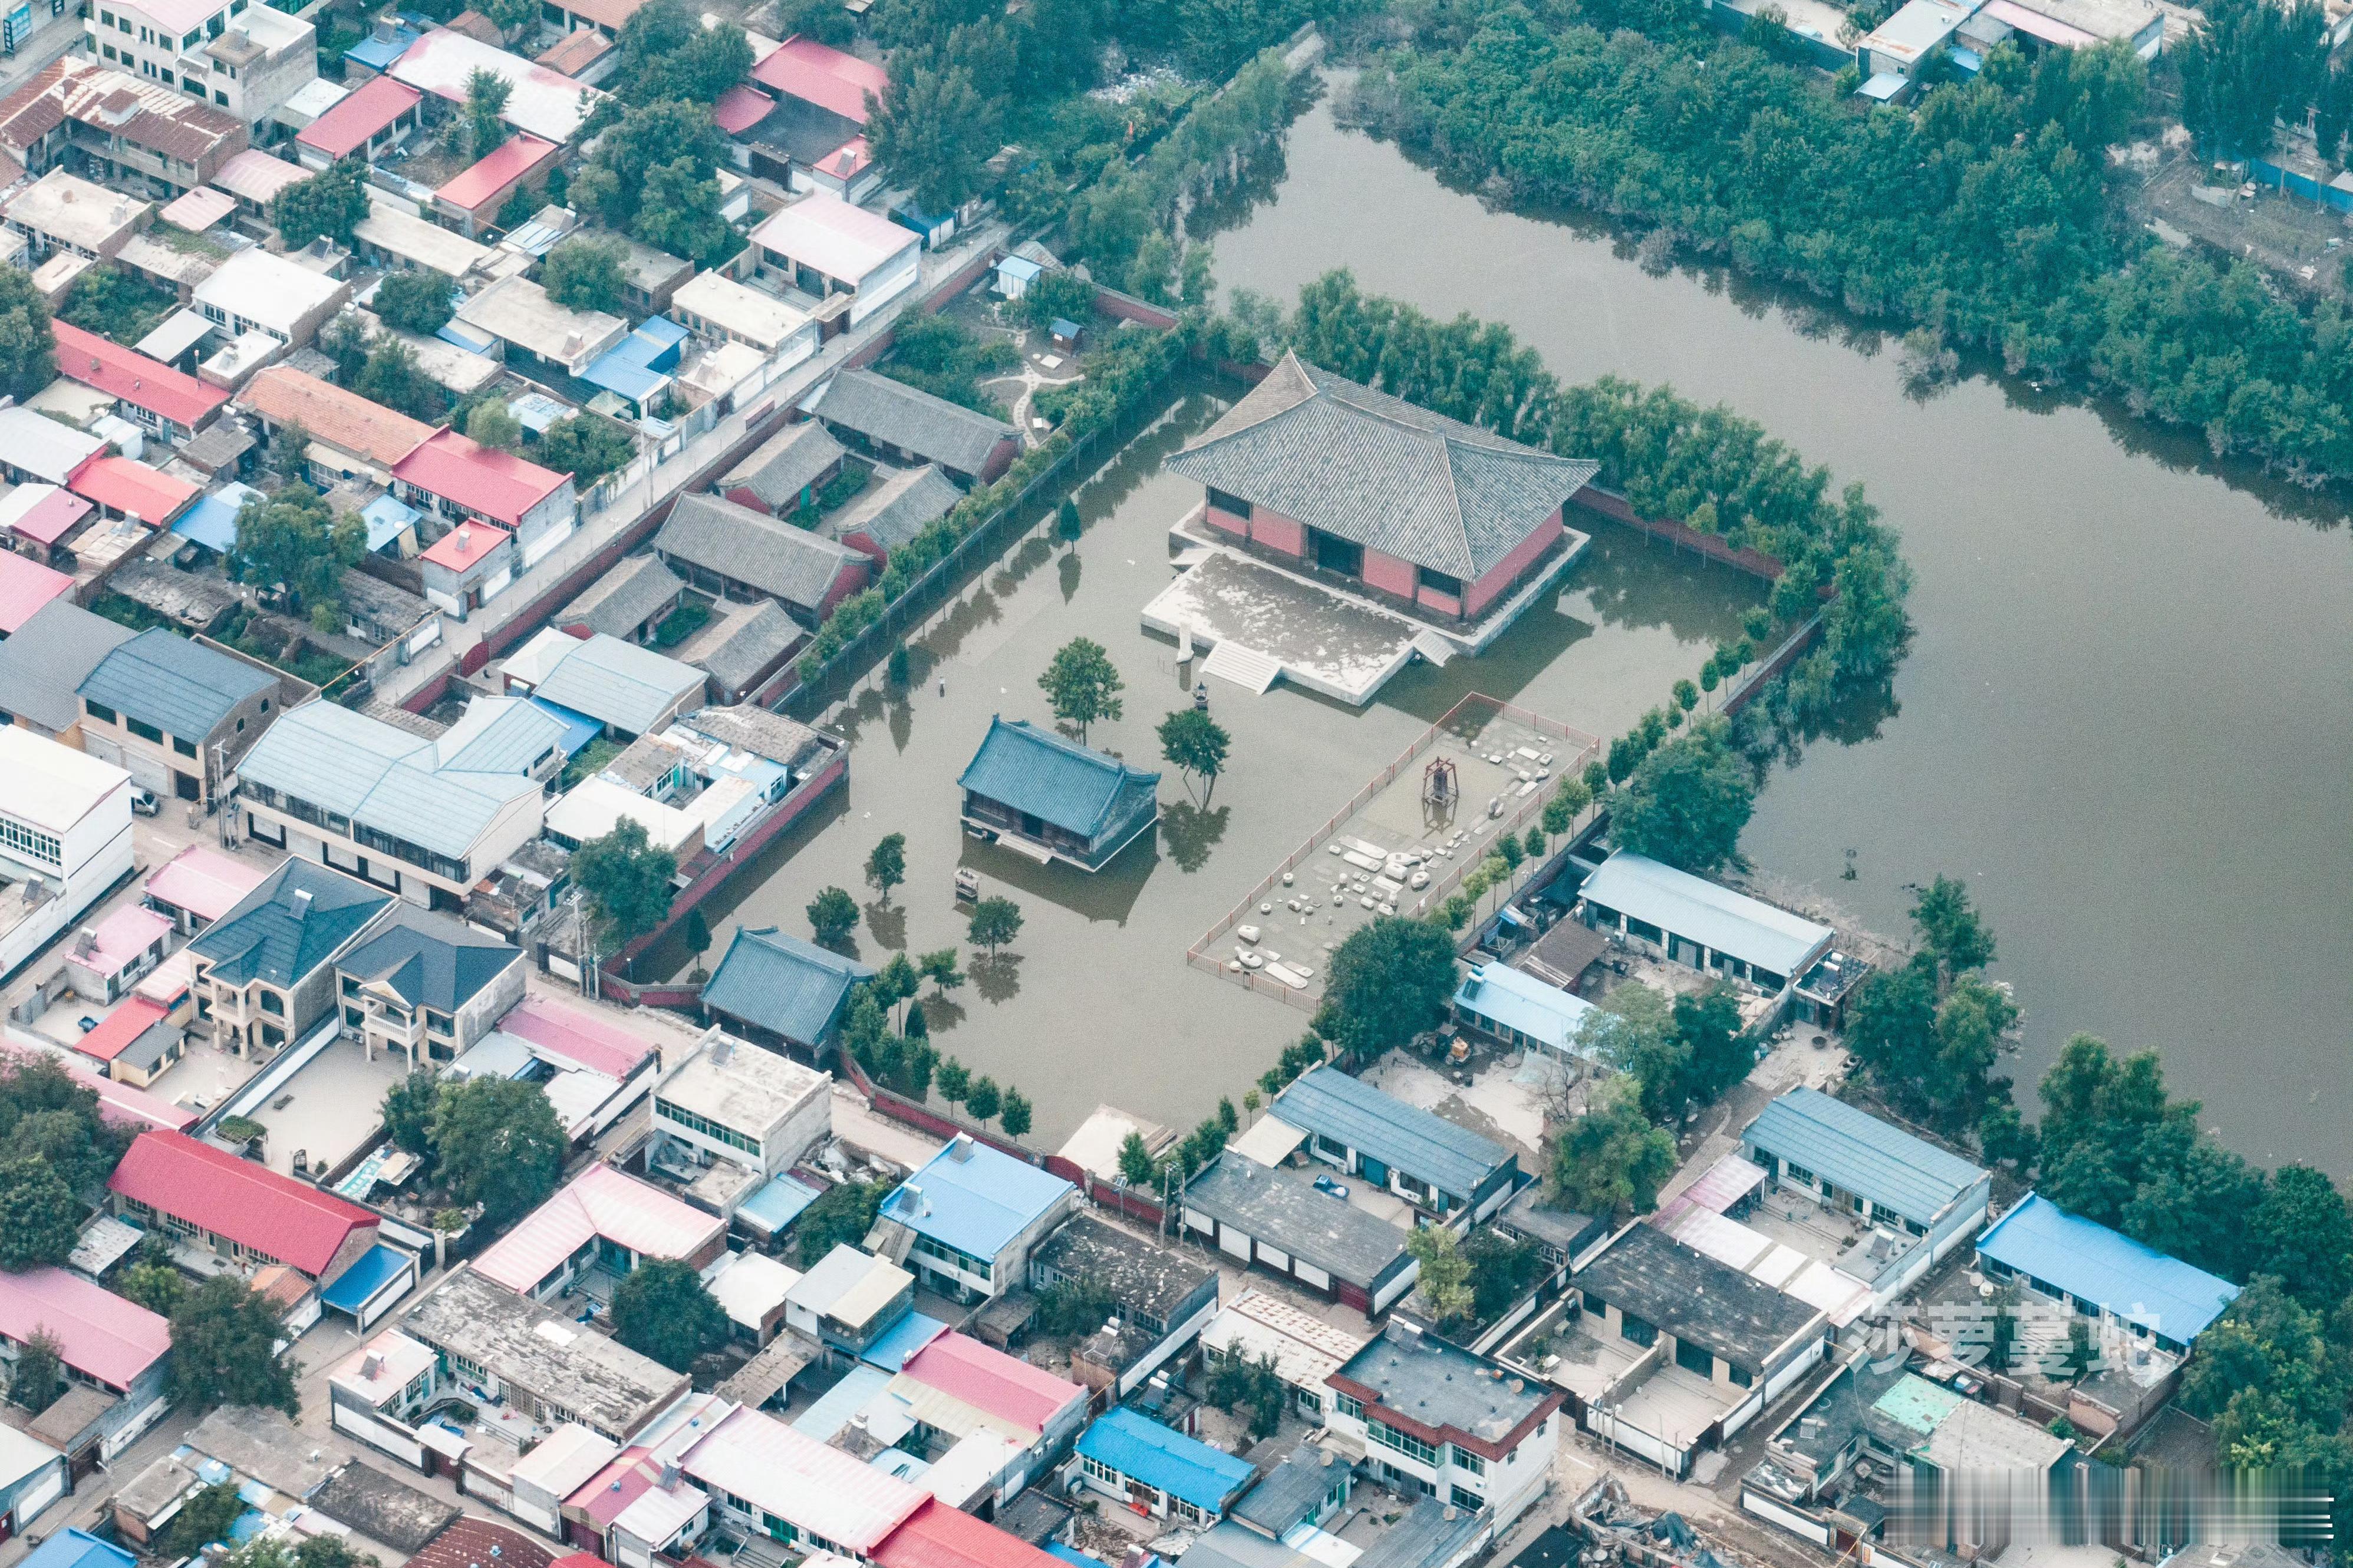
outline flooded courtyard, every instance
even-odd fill
[[[1034,1144],[1053,1148],[1101,1102],[1181,1128],[1250,1085],[1304,1026],[1304,1013],[1187,965],[1186,950],[1466,696],[1480,692],[1597,736],[1620,732],[1738,631],[1741,612],[1762,596],[1754,581],[1597,520],[1589,544],[1550,594],[1482,656],[1406,668],[1362,710],[1280,683],[1261,696],[1210,677],[1210,712],[1233,738],[1226,770],[1209,792],[1161,762],[1154,731],[1167,712],[1191,705],[1200,661],[1182,662],[1173,640],[1143,629],[1140,611],[1172,582],[1170,531],[1200,500],[1199,485],[1160,471],[1163,458],[1218,417],[1236,390],[1221,384],[1187,388],[1166,415],[1092,475],[1077,493],[1085,531],[1073,548],[1050,538],[1050,522],[1017,544],[910,641],[914,675],[906,691],[886,689],[880,671],[831,718],[853,746],[849,783],[704,909],[719,955],[737,924],[809,934],[806,906],[826,886],[850,889],[864,910],[851,945],[861,961],[964,944],[966,909],[954,899],[955,871],[969,866],[989,894],[1013,898],[1025,916],[1021,933],[994,962],[967,959],[968,983],[943,997],[927,985],[922,1002],[935,1046],[1035,1102]],[[1050,721],[1038,678],[1058,647],[1082,635],[1107,647],[1125,683],[1122,717],[1092,726],[1089,742],[1161,773],[1159,827],[1093,875],[969,838],[959,826],[957,779],[996,715]],[[892,832],[906,834],[908,879],[884,903],[861,879],[868,851]],[[641,975],[682,973],[691,961],[673,945],[640,966]]]

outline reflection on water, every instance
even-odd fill
[[[1878,930],[1902,931],[1910,887],[1945,871],[1967,878],[2000,935],[2000,966],[2027,1010],[2028,1045],[2012,1067],[2026,1092],[2070,1033],[2160,1050],[2173,1085],[2205,1100],[2207,1124],[2251,1158],[2303,1158],[2353,1173],[2353,1053],[2343,1021],[2353,1000],[2353,709],[2337,651],[2353,619],[2353,574],[2337,501],[2212,459],[2196,439],[1964,363],[1965,379],[1929,401],[1910,400],[1876,333],[1814,303],[1698,268],[1647,276],[1606,226],[1498,214],[1317,111],[1293,129],[1288,179],[1274,201],[1217,242],[1221,282],[1283,299],[1331,267],[1350,267],[1366,289],[1512,325],[1568,382],[1611,373],[1731,405],[1844,479],[1861,479],[1905,539],[1917,635],[1891,689],[1855,697],[1768,785],[1742,847],[1762,869],[1827,892]],[[1599,553],[1574,582],[1600,632],[1516,683],[1531,707],[1603,703],[1621,682],[1637,714],[1666,682],[1609,657],[1624,624],[1688,634],[1699,624],[1644,604],[1656,562],[1635,545],[1617,552],[1640,569],[1620,598]],[[1419,682],[1505,679],[1517,649],[1499,648],[1472,671],[1415,671],[1392,700],[1442,706]]]

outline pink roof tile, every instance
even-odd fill
[[[353,1232],[376,1227],[376,1216],[340,1198],[177,1132],[150,1131],[137,1138],[108,1183],[110,1190],[237,1242],[318,1278]]]
[[[463,572],[479,564],[511,537],[509,531],[495,524],[471,520],[459,524],[420,554],[419,559],[454,572]]]
[[[1061,1560],[997,1527],[932,1498],[871,1553],[878,1568],[1060,1568]]]
[[[297,142],[336,160],[352,154],[421,102],[423,93],[388,77],[376,77],[348,95],[297,135]]]
[[[191,845],[149,876],[145,884],[146,894],[161,902],[185,910],[206,922],[218,919],[269,875],[267,870],[235,859],[200,845]]]
[[[555,144],[527,134],[516,133],[435,191],[435,199],[472,213],[502,197],[511,187],[553,160],[560,150]]]
[[[656,1047],[634,1033],[595,1014],[529,995],[499,1021],[498,1027],[582,1068],[625,1081],[656,1054]]]
[[[101,336],[62,321],[54,321],[57,367],[59,374],[194,429],[228,401],[228,393]]]
[[[13,532],[28,542],[53,546],[94,510],[89,501],[69,491],[51,486],[41,486],[49,492],[39,499],[10,525]],[[33,487],[19,487],[19,492]]]
[[[91,952],[73,954],[75,962],[97,973],[110,975],[119,973],[172,931],[171,920],[142,905],[126,905],[112,912],[93,928]]]
[[[308,170],[259,150],[249,148],[227,160],[214,177],[213,185],[235,196],[265,205],[280,190],[309,176]]]
[[[199,487],[134,460],[109,453],[92,457],[69,479],[69,489],[104,509],[136,516],[144,524],[160,529],[166,526],[202,493]]]
[[[111,1062],[148,1029],[166,1017],[166,1009],[152,1002],[135,998],[121,1005],[77,1042],[76,1050],[99,1062]]]
[[[952,1331],[937,1337],[902,1364],[902,1374],[983,1412],[1041,1435],[1054,1416],[1075,1401],[1084,1402],[1084,1388],[961,1333]]]
[[[692,1256],[725,1230],[727,1220],[697,1208],[609,1165],[593,1166],[560,1190],[476,1258],[474,1268],[480,1275],[518,1293],[529,1293],[589,1242],[602,1238],[645,1258],[678,1259]]]
[[[38,609],[72,589],[73,578],[14,552],[0,551],[0,637],[16,633]]]
[[[480,445],[453,431],[442,429],[396,465],[393,475],[402,482],[453,502],[478,516],[514,528],[524,515],[564,484],[566,477],[509,454]]]
[[[712,118],[718,128],[727,135],[737,135],[757,124],[775,109],[775,99],[746,83],[739,83],[722,95],[713,106]]]
[[[883,68],[797,34],[757,62],[753,70],[754,79],[786,95],[810,102],[864,125],[870,116],[866,101],[869,95],[879,100],[888,90],[888,75]]]
[[[125,1389],[170,1349],[167,1320],[65,1269],[46,1266],[19,1274],[0,1274],[0,1335],[20,1342],[45,1330],[58,1340],[61,1359],[71,1368],[117,1389]]]

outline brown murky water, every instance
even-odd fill
[[[1037,677],[1060,645],[1083,634],[1109,648],[1126,682],[1123,720],[1095,726],[1091,742],[1158,768],[1155,725],[1190,697],[1172,644],[1143,631],[1138,612],[1169,580],[1167,530],[1199,499],[1198,487],[1158,471],[1162,458],[1222,409],[1223,391],[1198,390],[1104,467],[1079,494],[1087,531],[1073,552],[1034,534],[974,585],[916,646],[920,682],[902,699],[869,689],[850,704],[843,725],[854,746],[849,786],[741,879],[735,907],[709,908],[717,958],[735,924],[773,925],[807,936],[806,904],[828,883],[852,889],[869,908],[855,939],[862,958],[960,943],[965,921],[953,900],[953,870],[965,864],[1020,905],[1027,920],[1010,962],[975,976],[945,1006],[925,1002],[936,1044],[1036,1101],[1034,1142],[1050,1149],[1101,1101],[1187,1127],[1225,1094],[1240,1095],[1304,1025],[1304,1013],[1185,966],[1183,951],[1382,767],[1469,691],[1486,690],[1597,734],[1619,731],[1735,631],[1757,585],[1600,521],[1557,601],[1546,599],[1483,658],[1410,669],[1363,711],[1279,687],[1261,698],[1212,679],[1212,711],[1234,737],[1230,763],[1205,810],[1167,770],[1160,828],[1093,877],[972,841],[958,827],[955,780],[995,714],[1048,720]],[[860,881],[864,858],[879,837],[906,832],[910,879],[883,910]]]
[[[2353,708],[2345,648],[2353,619],[2353,542],[2333,506],[2204,464],[2201,451],[2130,423],[1978,376],[1926,403],[1905,396],[1890,342],[1694,273],[1647,276],[1609,234],[1488,211],[1379,143],[1339,131],[1320,107],[1295,126],[1275,200],[1218,242],[1220,281],[1283,298],[1329,268],[1349,266],[1367,289],[1510,324],[1567,380],[1613,373],[1728,404],[1868,490],[1905,535],[1919,637],[1895,683],[1899,710],[1841,742],[1820,742],[1770,783],[1743,847],[1762,869],[1821,888],[1880,930],[1900,931],[1911,886],[1943,871],[1967,878],[1998,931],[2000,965],[2028,1010],[2028,1043],[2016,1071],[2027,1089],[2070,1033],[2093,1031],[2123,1048],[2158,1047],[2177,1089],[2203,1099],[2208,1126],[2249,1157],[2353,1166]],[[1657,689],[1654,609],[1605,606],[1598,636],[1541,626],[1478,668],[1486,689],[1544,708],[1631,681],[1634,693]]]

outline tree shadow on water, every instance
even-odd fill
[[[867,929],[880,947],[889,950],[904,950],[907,945],[906,927],[907,912],[903,906],[869,903],[863,909]]]
[[[920,998],[924,1020],[930,1032],[934,1036],[953,1029],[965,1021],[967,1016],[966,1009],[935,989]]]
[[[996,1005],[1008,1001],[1018,994],[1020,988],[1019,968],[1023,955],[1009,952],[975,956],[968,964],[968,971],[975,988],[981,998]]]
[[[1189,801],[1179,801],[1163,807],[1159,821],[1160,837],[1169,857],[1181,872],[1190,873],[1199,870],[1225,833],[1230,811],[1227,805],[1205,811]]]
[[[1082,567],[1080,557],[1074,552],[1062,555],[1059,568],[1060,584],[1062,600],[1067,605],[1075,595],[1081,580]]]

